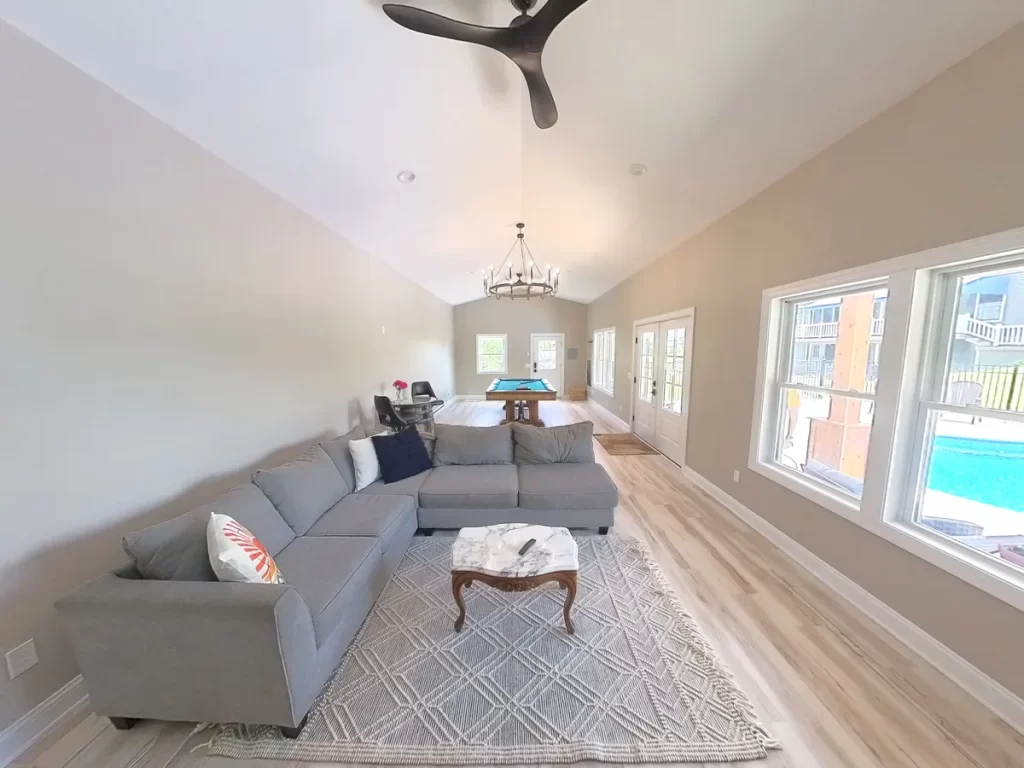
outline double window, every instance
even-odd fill
[[[615,339],[615,328],[595,331],[593,341],[592,384],[598,389],[610,395],[614,393]]]
[[[766,291],[763,297],[761,363],[749,468],[1018,606],[1024,608],[1024,229]]]
[[[476,339],[476,350],[477,374],[507,374],[507,334],[477,334]]]

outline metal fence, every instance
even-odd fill
[[[952,384],[959,382],[974,382],[980,385],[980,389],[970,393],[970,398],[973,402],[958,403],[964,405],[974,405],[982,407],[1020,413],[1024,413],[1024,364],[995,366],[955,366],[950,373],[950,385],[946,400],[950,402],[950,395],[953,389]]]

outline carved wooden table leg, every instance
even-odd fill
[[[567,593],[563,607],[563,616],[567,633],[574,634],[574,626],[570,618],[570,611],[577,593],[577,571],[561,571],[533,576],[513,577],[501,577],[474,571],[460,571],[452,570],[452,593],[459,610],[459,615],[454,626],[456,632],[461,632],[464,626],[466,617],[466,607],[462,592],[463,588],[467,588],[475,581],[479,581],[501,591],[512,592],[526,591],[553,581]]]
[[[462,594],[462,588],[472,583],[472,579],[464,572],[452,572],[452,590],[455,601],[460,611],[459,615],[455,623],[454,628],[456,632],[461,632],[464,626],[466,615],[466,606]]]
[[[560,586],[567,591],[565,602],[563,608],[563,615],[567,633],[571,635],[575,632],[573,623],[570,618],[570,611],[575,599],[577,588],[577,576],[576,572],[566,572],[559,575],[558,581]]]

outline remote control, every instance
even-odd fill
[[[536,543],[536,539],[531,539],[525,543],[523,547],[519,551],[519,555],[522,556]]]

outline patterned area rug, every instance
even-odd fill
[[[569,637],[562,622],[563,593],[554,584],[524,593],[503,593],[477,583],[467,590],[467,622],[461,635],[452,630],[457,611],[450,591],[450,538],[416,539],[310,713],[308,724],[297,740],[285,740],[274,727],[228,725],[213,742],[210,753],[230,757],[370,763],[447,765],[573,762],[586,759],[626,763],[724,761],[764,758],[777,744],[756,720],[750,703],[673,595],[646,548],[635,539],[612,535],[579,537],[579,593],[572,612],[577,634]]]
[[[658,455],[657,451],[634,435],[619,433],[594,434],[594,436],[609,455]]]

